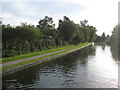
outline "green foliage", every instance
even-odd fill
[[[74,22],[69,20],[70,19],[65,16],[63,21],[59,21],[59,28],[58,29],[64,41],[69,42],[70,43],[75,36],[75,35],[77,31],[76,27]]]
[[[110,42],[109,43],[111,47],[111,50],[113,58],[115,58],[115,60],[119,60],[120,61],[119,57],[120,59],[119,53],[120,55],[120,35],[119,37],[120,33],[120,24],[119,24],[115,26],[112,32],[112,34],[110,38]]]
[[[59,56],[64,55],[65,53],[68,53],[69,51],[72,51],[76,49],[80,49],[82,47],[86,46],[87,45],[92,43],[82,43],[77,45],[76,47],[75,45],[67,46],[67,47],[58,48],[62,50],[60,52],[52,53],[47,55],[36,58],[39,58],[31,59],[31,60],[22,61],[2,68],[3,71],[7,70],[12,68],[18,67],[23,65],[31,63],[32,62],[34,62],[44,58],[44,59],[50,57],[50,56],[54,56],[59,54],[62,54]],[[16,57],[12,57],[14,60],[16,60]],[[10,61],[8,61],[8,59],[6,60],[6,62],[10,62]],[[55,49],[54,51],[58,50],[58,49]],[[41,61],[39,63],[42,63],[43,61]],[[49,50],[50,52],[54,52]],[[3,59],[3,62],[5,59]],[[65,48],[66,48],[66,51]],[[12,60],[12,59],[9,59]],[[44,60],[44,61],[46,61]],[[40,52],[39,52],[40,53]],[[47,53],[47,52],[46,52]],[[64,53],[64,54],[63,54]],[[47,60],[47,59],[46,59]],[[28,66],[28,65],[27,65]]]
[[[45,18],[41,19],[36,27],[33,25],[27,25],[27,23],[22,23],[20,24],[22,25],[13,27],[8,24],[9,25],[5,25],[1,23],[2,25],[2,31],[3,37],[2,48],[3,54],[2,52],[2,57],[9,57],[18,55],[25,54],[38,51],[44,50],[61,46],[65,46],[68,45],[81,43],[86,42],[91,42],[95,41],[96,37],[96,28],[87,24],[88,22],[87,20],[81,21],[80,20],[80,24],[76,24],[68,18],[69,17],[64,16],[63,20],[59,20],[59,24],[57,30],[55,27],[55,23],[54,25],[53,18],[51,17],[45,16]]]
[[[103,32],[104,33],[100,36],[103,37],[105,38],[105,33]]]
[[[62,46],[61,48],[61,46],[54,48],[46,50],[35,52],[21,55],[16,55],[18,56],[4,58],[2,59],[2,63],[4,63],[8,62],[22,59],[26,58],[40,55],[48,53],[57,51],[66,49],[70,48],[74,48],[72,47],[77,48],[75,45],[69,45],[67,46]],[[76,46],[82,46],[90,44],[89,42],[87,43],[81,43]]]
[[[83,20],[85,21],[80,21],[81,26],[84,27],[87,25],[88,21],[89,20]]]
[[[54,28],[55,26],[55,24],[53,24],[53,20],[52,17],[45,16],[45,18],[40,20],[38,23],[40,24],[36,26],[41,29],[42,29],[46,27],[50,28]]]
[[[119,37],[120,33],[120,25],[116,25],[116,28],[115,26],[112,32],[112,34],[110,40],[110,45],[114,47],[117,47],[120,54],[120,35]]]
[[[97,31],[95,27],[87,25],[87,22],[89,21],[85,20],[80,22],[81,24],[80,30],[81,29],[82,30],[84,37],[84,42],[92,42],[96,40],[96,31]]]
[[[65,15],[63,21],[61,20],[59,20],[59,25],[58,30],[60,34],[59,38],[60,36],[60,40],[61,39],[66,42],[70,43],[71,44],[76,44],[82,42],[87,42],[92,41],[90,42],[95,41],[96,37],[96,31],[97,31],[95,27],[87,25],[88,20],[87,22],[87,20],[81,21],[79,22],[82,24],[76,24],[67,17]]]
[[[9,25],[4,25],[2,26],[3,42],[3,55],[1,56],[6,57],[14,56],[16,55],[23,54],[36,51],[37,49],[38,51],[39,44],[37,43],[41,42],[39,40],[41,35],[39,30],[35,27],[30,25],[23,25],[15,27],[13,27]]]
[[[104,31],[103,34],[101,36],[97,36],[96,42],[100,43],[104,43],[108,44],[110,39],[109,35],[105,36],[105,35]]]
[[[40,29],[40,30],[42,34],[42,40],[41,38],[42,43],[41,41],[42,46],[41,44],[42,48],[47,49],[45,48],[50,48],[51,46],[55,46],[55,39],[57,38],[57,34],[58,34],[56,29],[55,28],[55,23],[54,25],[52,17],[45,16],[45,18],[41,19],[38,23],[40,24],[36,26]]]

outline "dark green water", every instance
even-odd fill
[[[3,78],[3,88],[45,88],[117,88],[118,86],[118,64],[117,62],[112,55],[111,50],[109,46],[100,46],[96,45],[94,46],[90,46],[85,48],[69,54],[65,56],[55,59],[45,63],[37,65],[27,69],[11,74],[4,77]]]

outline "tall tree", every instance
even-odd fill
[[[68,18],[69,17],[64,16],[63,22],[62,20],[59,21],[59,25],[58,29],[60,33],[63,38],[63,40],[69,43],[71,43],[72,40],[75,36],[77,32],[75,23]]]
[[[55,30],[55,25],[53,21],[53,18],[52,17],[44,16],[46,17],[42,19],[38,22],[39,24],[37,26],[40,30],[42,33],[42,38],[43,36],[42,41],[42,43],[43,47],[47,48],[52,45],[51,44],[51,43],[55,43],[55,41],[57,37],[58,33],[56,29]]]
[[[52,29],[50,28],[55,28],[55,24],[53,22],[53,18],[51,17],[45,16],[45,18],[40,20],[38,23],[40,24],[36,26],[41,29],[46,28],[46,27]]]
[[[118,37],[120,33],[120,25],[116,25],[113,30],[112,33],[111,37],[111,41],[110,41],[112,45],[117,46],[120,42],[120,38]],[[119,44],[119,46],[120,46],[120,45]]]
[[[86,20],[80,21],[81,26],[84,26],[82,27],[87,26],[88,20],[84,19]]]
[[[103,37],[105,38],[105,33],[103,32],[104,33],[100,36]]]

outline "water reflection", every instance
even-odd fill
[[[23,70],[4,77],[3,78],[3,87],[6,88],[32,88],[30,87],[37,88],[95,88],[97,87],[102,88],[100,87],[106,88],[117,87],[117,64],[114,60],[111,55],[110,48],[109,46],[101,46],[95,45],[97,46],[91,46],[77,51],[73,53],[71,53],[67,55],[50,61],[42,64],[37,65],[28,69]]]
[[[106,48],[104,48],[104,52],[103,54],[103,49],[101,49],[103,46],[95,46],[97,47],[96,52],[96,54],[94,58],[90,59],[88,60],[90,60],[90,64],[88,64],[89,72],[91,72],[91,75],[89,76],[93,76],[92,75],[96,77],[93,77],[97,79],[95,79],[98,85],[98,83],[102,84],[99,86],[106,87],[104,86],[111,87],[117,87],[118,83],[118,66],[117,62],[113,59],[110,51],[110,47],[108,46],[104,46]],[[96,86],[100,87],[97,85],[96,85]],[[92,63],[93,62],[95,63]],[[105,85],[102,85],[103,84]]]

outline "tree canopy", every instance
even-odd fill
[[[22,24],[14,27],[8,24],[9,25],[5,25],[1,23],[2,25],[3,43],[2,41],[3,51],[3,57],[9,57],[13,56],[27,53],[32,52],[34,52],[47,49],[52,48],[59,46],[61,46],[69,44],[76,44],[86,42],[91,42],[95,41],[97,34],[96,36],[96,31],[97,31],[95,27],[88,24],[88,20],[80,21],[80,23],[78,24],[75,23],[66,16],[63,17],[63,20],[61,20],[60,18],[57,29],[56,27],[55,29],[55,25],[53,21],[53,18],[48,16],[46,16],[42,19],[40,19],[37,26],[31,25],[26,24],[28,23],[20,23]]]

